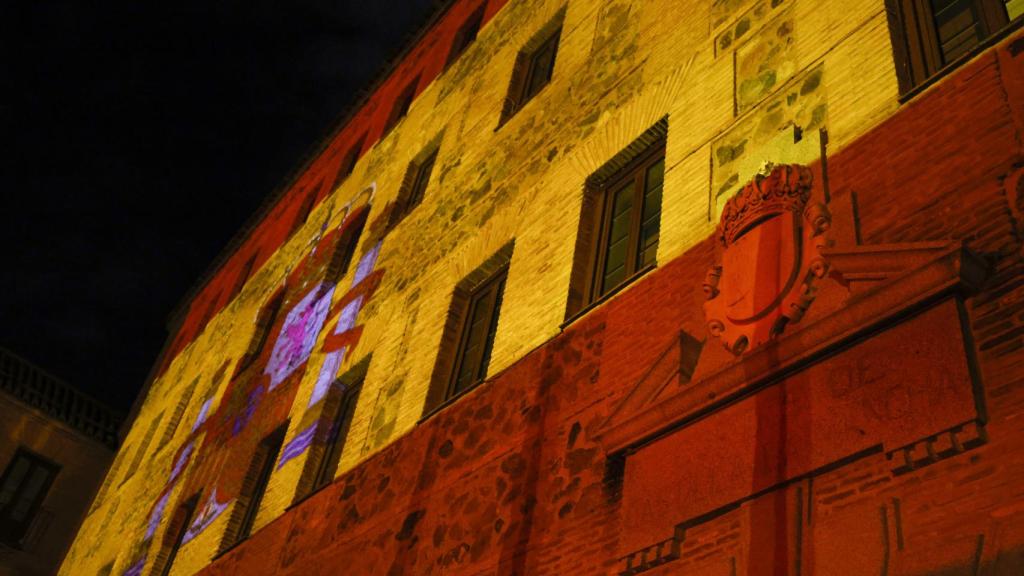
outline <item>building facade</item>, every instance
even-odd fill
[[[0,576],[47,576],[57,571],[114,456],[122,415],[82,393],[6,349],[0,348],[0,496]]]
[[[1024,108],[1024,3],[1018,0],[456,0],[443,8],[363,102],[244,230],[190,297],[134,413],[133,425],[62,567],[61,574],[687,574],[704,575],[1019,574],[1024,568]]]

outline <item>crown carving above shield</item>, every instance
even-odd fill
[[[716,234],[721,246],[721,263],[709,270],[703,287],[706,299],[704,309],[707,326],[711,336],[721,339],[726,348],[739,355],[779,336],[788,324],[799,322],[816,296],[816,281],[828,273],[828,263],[821,254],[832,217],[824,204],[810,201],[813,181],[812,171],[803,165],[769,165],[725,204]]]
[[[802,212],[810,197],[812,178],[811,172],[807,167],[796,165],[774,165],[768,162],[757,176],[726,202],[717,231],[719,240],[724,247],[729,247],[735,240],[764,219],[785,212]]]

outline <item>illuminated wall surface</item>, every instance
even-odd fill
[[[922,54],[900,2],[841,0],[465,0],[454,2],[225,258],[216,272],[194,293],[112,468],[62,567],[62,574],[257,574],[987,574],[1024,574],[1024,177],[1024,39],[1021,2],[978,2],[1000,16],[984,22],[957,3],[935,1],[934,50]],[[484,382],[472,388],[448,376],[473,360],[483,362]],[[449,54],[477,13],[483,25],[475,39],[449,64]],[[392,110],[411,85],[415,96],[404,118]],[[494,334],[473,349],[478,320]],[[437,150],[424,188],[418,174]],[[620,231],[630,256],[616,255]]]

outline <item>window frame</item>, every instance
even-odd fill
[[[51,460],[23,446],[19,446],[5,468],[3,473],[0,477],[0,488],[5,486],[13,473],[14,467],[20,458],[28,462],[28,469],[15,489],[9,501],[0,508],[0,542],[17,548],[28,532],[62,467]],[[24,491],[32,473],[37,467],[42,469],[48,473],[31,502],[23,520],[19,522],[9,516]]]
[[[318,416],[313,440],[308,449],[308,455],[296,487],[295,495],[289,509],[300,504],[333,482],[345,450],[347,439],[373,354],[369,354],[333,381],[322,401],[322,409]]]
[[[350,269],[359,242],[366,225],[369,211],[365,210],[358,213],[339,237],[325,271],[325,281],[335,286],[339,285]]]
[[[532,37],[518,53],[514,64],[509,86],[497,127],[499,129],[521,110],[551,83],[557,62],[563,28],[565,9],[563,8]],[[532,89],[534,76],[537,71],[538,59],[548,46],[553,44],[551,62],[543,82]]]
[[[120,481],[119,488],[125,485],[135,475],[139,468],[143,466],[144,460],[148,453],[153,440],[162,423],[163,418],[166,410],[162,410],[157,417],[150,421],[150,425],[142,439],[137,446],[132,459],[124,476]]]
[[[465,277],[454,287],[439,346],[426,397],[421,421],[428,419],[434,414],[472,390],[485,381],[497,334],[515,242],[511,239]],[[458,369],[462,363],[468,336],[467,325],[473,307],[474,297],[479,298],[482,292],[496,282],[503,284],[496,294],[492,308],[488,314],[488,333],[485,337],[485,351],[481,351],[473,381],[461,389],[456,389]]]
[[[182,395],[180,395],[162,436],[159,444],[157,448],[158,452],[168,445],[175,436],[181,421],[189,407],[199,383],[200,377],[196,376],[187,387]]]
[[[259,310],[255,324],[256,329],[251,338],[246,352],[239,361],[235,373],[236,375],[251,367],[263,353],[270,338],[270,334],[277,323],[284,303],[285,293],[283,288],[276,291]]]
[[[476,39],[483,25],[484,14],[486,6],[486,1],[470,13],[460,26],[453,38],[445,66],[449,67],[463,54]]]
[[[590,310],[608,299],[657,266],[657,248],[661,240],[661,217],[664,205],[665,172],[663,167],[661,200],[658,209],[658,241],[651,247],[655,254],[653,262],[643,266],[639,261],[645,176],[650,167],[666,158],[668,127],[667,115],[658,121],[600,167],[586,179],[580,211],[579,226],[574,252],[563,328]],[[611,213],[609,206],[618,190],[631,179],[634,183],[634,210],[627,239],[630,252],[626,254],[632,266],[627,265],[623,278],[616,285],[604,287],[598,279],[604,268]],[[641,200],[637,208],[637,197]]]
[[[251,535],[261,506],[275,469],[275,465],[282,449],[288,426],[287,420],[262,439],[256,446],[249,463],[246,475],[232,510],[218,556],[222,555],[248,539]]]
[[[978,35],[976,44],[948,61],[944,57],[930,0],[887,0],[885,4],[893,50],[894,63],[899,87],[900,101],[906,101],[952,70],[958,67],[1010,30],[1019,27],[1024,18],[1009,19],[1005,0],[968,0]]]
[[[456,398],[476,387],[486,379],[487,370],[491,356],[507,280],[509,266],[507,262],[491,274],[488,278],[477,285],[467,294],[461,317],[458,344],[454,355],[445,393],[445,401]],[[476,309],[493,291],[493,295],[486,314],[485,326],[487,326],[479,358],[474,360],[472,380],[459,389],[459,374],[465,361],[470,341],[470,319]]]
[[[415,159],[408,166],[390,215],[388,219],[388,230],[395,226],[411,213],[423,200],[433,174],[440,148],[439,143],[436,141],[430,145]]]
[[[162,576],[168,576],[171,572],[175,560],[184,542],[184,539],[193,520],[200,500],[200,493],[196,493],[181,504],[177,506],[169,527],[165,532],[161,541],[161,545],[157,553],[152,574]],[[168,538],[173,535],[173,539],[168,543]]]
[[[593,262],[592,271],[588,280],[588,303],[598,301],[608,296],[644,269],[653,265],[644,265],[639,259],[645,191],[647,171],[659,162],[664,163],[665,155],[664,141],[639,154],[599,188],[601,206],[594,224]],[[623,189],[631,180],[633,187],[633,200],[629,231],[626,239],[627,249],[624,278],[612,286],[607,287],[603,285],[603,270],[607,262],[607,245],[612,224],[613,210],[613,203],[618,191]],[[660,221],[658,242],[660,243]],[[657,250],[657,242],[653,248]],[[659,205],[659,219],[661,210]]]
[[[364,148],[367,135],[365,131],[348,149],[342,158],[334,181],[330,192],[332,193],[338,190],[342,183],[352,174]]]
[[[398,94],[393,103],[383,133],[385,136],[393,130],[401,120],[407,116],[416,95],[416,90],[420,80],[420,75],[416,75]]]
[[[301,204],[290,229],[289,236],[293,235],[307,223],[316,205],[316,201],[320,191],[324,183],[322,179],[309,189],[304,196]]]
[[[340,400],[331,420],[331,427],[328,432],[322,456],[317,463],[312,481],[312,492],[316,492],[332,482],[339,466],[341,456],[343,455],[347,438],[354,416],[365,375],[364,375],[340,392]]]
[[[259,253],[252,253],[248,259],[244,263],[242,268],[237,276],[230,296],[228,300],[230,302],[241,292],[251,275]]]

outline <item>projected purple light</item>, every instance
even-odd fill
[[[345,358],[347,348],[343,348],[337,351],[327,354],[318,376],[315,386],[307,406],[311,407],[320,401],[326,393],[337,374]],[[342,310],[334,334],[342,334],[354,327],[363,302],[363,296],[358,296]]]
[[[352,287],[355,287],[373,271],[382,243],[381,240],[375,246],[363,255],[358,264],[353,279]]]
[[[176,460],[172,469],[168,484],[173,484],[183,470],[191,455],[194,447],[194,443],[189,443]]]
[[[230,501],[222,503],[217,501],[217,492],[215,487],[201,510],[183,538],[182,544],[186,543],[197,536],[211,524],[216,520],[216,518],[228,508]]]
[[[210,409],[212,404],[213,398],[211,397],[204,402],[202,406],[195,422],[192,427],[191,432],[195,432],[206,420]]]
[[[127,568],[125,572],[123,572],[123,576],[141,576],[145,563],[146,559],[144,555],[143,557],[136,562]]]
[[[277,467],[279,469],[285,465],[288,461],[297,457],[307,450],[315,437],[318,426],[316,421],[298,434],[283,448]]]
[[[326,356],[307,406],[308,409],[322,400],[338,373],[344,361],[348,348],[341,348],[340,350],[330,353]],[[347,304],[340,314],[334,334],[339,335],[355,327],[358,316],[364,302],[364,297],[360,295]],[[378,242],[374,247],[361,257],[356,269],[350,290],[354,288],[373,271],[382,242]]]
[[[153,536],[160,522],[170,496],[170,490],[167,490],[157,503],[150,516],[147,526],[147,530],[145,534],[145,540],[150,540]]]
[[[247,404],[245,409],[241,414],[236,417],[232,431],[232,435],[237,435],[248,423],[252,418],[261,399],[264,393],[264,387],[260,384],[249,394]]]
[[[275,345],[265,371],[270,377],[269,389],[272,390],[308,358],[315,344],[318,335],[326,319],[334,289],[331,285],[320,283],[315,286],[288,314]]]

